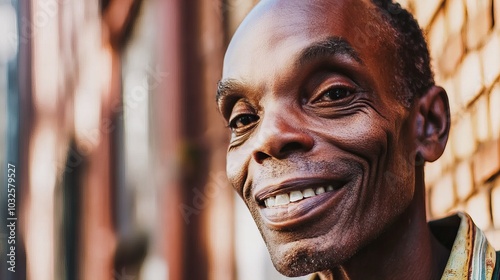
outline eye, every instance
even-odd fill
[[[326,101],[336,101],[341,100],[350,96],[353,92],[351,89],[343,87],[335,87],[327,90],[321,95],[317,101],[319,102]]]
[[[258,121],[259,117],[257,115],[249,114],[242,114],[235,117],[230,121],[229,126],[232,130],[242,129],[243,128],[257,121]]]

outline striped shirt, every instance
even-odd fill
[[[453,243],[450,256],[441,279],[444,280],[466,279],[477,280],[485,280],[498,279],[498,271],[496,271],[497,277],[493,279],[493,275],[495,268],[495,264],[497,261],[497,255],[494,249],[488,242],[484,234],[473,222],[469,215],[462,213],[456,213],[461,220],[456,237]],[[434,221],[435,225],[439,228],[439,221]]]
[[[429,222],[431,230],[438,240],[446,247],[451,250],[450,256],[445,267],[441,280],[500,280],[500,252],[495,252],[494,248],[489,244],[484,234],[473,222],[468,214],[460,212],[455,215],[438,220]],[[313,274],[310,279],[313,280],[320,280],[319,275]]]

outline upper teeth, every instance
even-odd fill
[[[332,185],[327,185],[325,191],[325,187],[319,187],[315,189],[311,188],[306,189],[302,191],[296,190],[291,192],[287,194],[281,194],[265,199],[264,202],[266,207],[281,206],[289,204],[290,202],[294,202],[302,200],[302,199],[312,197],[327,192],[335,190]]]

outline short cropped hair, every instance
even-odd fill
[[[397,49],[396,59],[398,63],[397,86],[402,86],[404,90],[401,98],[403,103],[408,107],[411,105],[415,97],[420,97],[431,87],[435,84],[434,77],[431,67],[431,61],[427,43],[422,30],[412,14],[398,4],[390,0],[372,0],[373,4],[378,8],[386,22],[396,31],[395,42]]]

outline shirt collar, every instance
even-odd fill
[[[488,242],[484,234],[473,222],[470,216],[465,213],[460,212],[455,215],[438,220],[429,222],[432,231],[440,242],[447,247],[451,247],[451,252],[441,280],[491,280],[495,266],[496,258],[496,254],[494,249]],[[315,280],[319,280],[319,275],[313,274],[310,279]]]
[[[496,260],[496,253],[494,249],[488,242],[484,234],[473,222],[468,214],[460,212],[453,217],[459,217],[460,221],[457,233],[452,246],[450,255],[441,280],[472,279],[483,280],[491,280]],[[431,228],[433,232],[439,232],[441,226],[446,227],[447,222],[449,225],[450,217],[445,219],[434,221],[430,223]]]

